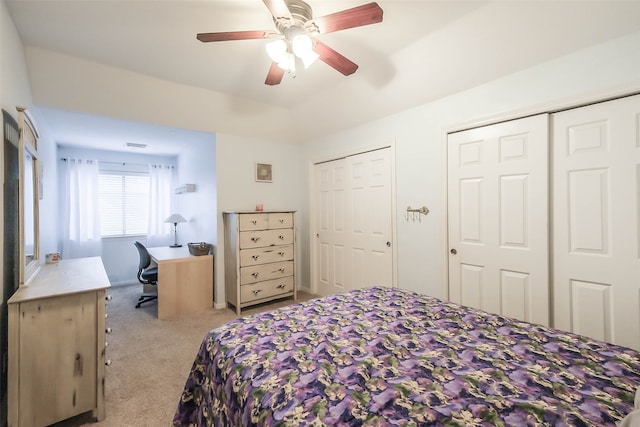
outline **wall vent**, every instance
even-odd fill
[[[131,148],[146,148],[147,146],[147,144],[137,143],[130,142],[126,142],[126,147]]]

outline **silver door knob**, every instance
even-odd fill
[[[457,250],[455,249],[451,249],[450,252],[451,254],[455,255],[457,254]]]

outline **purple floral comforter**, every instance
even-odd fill
[[[640,383],[640,354],[634,350],[597,341],[580,336],[491,314],[404,290],[374,287],[330,296],[235,320],[211,331],[204,339],[189,375],[173,421],[174,426],[389,426],[449,425],[453,426],[494,425],[614,425],[633,409],[634,394]]]

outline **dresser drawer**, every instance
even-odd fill
[[[294,265],[293,261],[283,261],[274,263],[245,267],[240,268],[240,284],[243,285],[250,283],[260,282],[259,281],[275,279],[293,275],[294,271]]]
[[[282,229],[280,230],[270,230],[244,231],[240,232],[240,249],[256,248],[261,247],[273,246],[291,244],[293,243],[293,229]]]
[[[252,284],[241,286],[241,302],[244,303],[271,297],[291,292],[294,290],[294,276],[289,276],[280,279],[276,279]]]
[[[289,228],[293,228],[293,214],[290,212],[286,212],[282,213],[268,213],[268,224],[270,229]]]
[[[277,212],[273,213],[240,214],[239,218],[239,231],[261,230],[272,229],[289,228],[293,228],[293,213],[289,212]]]
[[[239,231],[256,230],[264,230],[269,228],[268,214],[257,213],[255,214],[243,214],[239,215]]]
[[[240,264],[242,267],[282,261],[294,259],[294,254],[293,245],[287,245],[283,246],[271,246],[262,248],[248,249],[244,249],[240,251]]]

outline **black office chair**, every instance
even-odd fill
[[[134,243],[139,253],[139,263],[137,277],[140,283],[152,285],[157,287],[158,273],[158,267],[153,267],[149,268],[151,261],[151,257],[145,246],[137,240]],[[140,297],[135,308],[139,308],[143,303],[157,299],[157,292],[153,294],[143,293]]]

